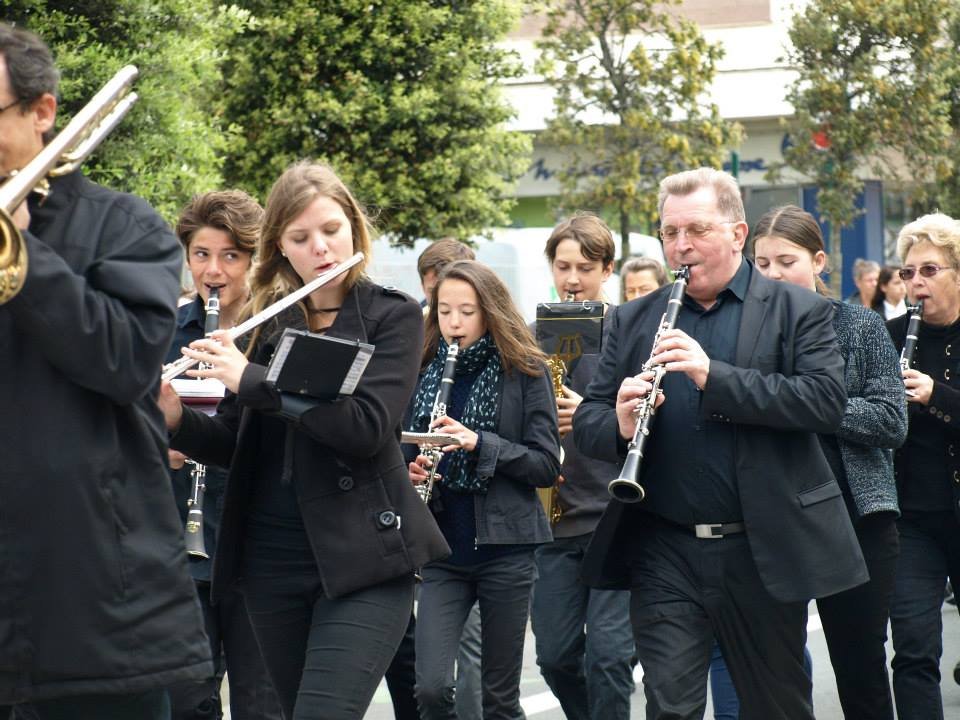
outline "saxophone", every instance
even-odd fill
[[[559,499],[559,491],[560,481],[559,477],[550,488],[537,488],[538,495],[546,513],[551,526],[555,526],[562,517],[563,511]],[[554,392],[557,399],[563,397],[563,382],[566,371],[564,363],[558,356],[554,355],[548,357],[546,362],[550,372]],[[561,445],[560,454],[561,464],[563,461],[564,451]]]
[[[431,412],[430,424],[428,430],[433,427],[434,423],[447,413],[447,407],[454,382],[454,377],[459,351],[459,338],[454,338],[449,345],[440,383]],[[437,472],[443,453],[439,445],[432,443],[420,445],[421,451],[430,461],[430,468],[427,479],[415,487],[424,503],[429,503],[432,496],[434,483],[440,478]]]

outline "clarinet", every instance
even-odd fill
[[[188,512],[185,527],[185,542],[188,555],[208,559],[210,555],[206,552],[203,528],[203,502],[205,490],[205,484],[206,466],[192,460],[187,461],[192,465],[191,476],[191,492],[187,504]],[[205,309],[204,335],[208,336],[219,328],[220,305],[219,300],[219,288],[209,288],[209,294]]]
[[[918,333],[923,311],[923,300],[919,300],[917,304],[907,309],[910,314],[908,322],[905,340],[899,361],[901,370],[903,372],[911,368],[918,341]],[[912,391],[907,389],[906,394],[911,397],[916,394]]]
[[[441,417],[446,415],[447,407],[454,382],[454,377],[459,351],[459,339],[454,338],[449,345],[440,383],[431,412],[430,428]],[[421,446],[421,450],[429,459],[431,464],[427,479],[422,483],[416,486],[417,491],[424,503],[429,503],[432,496],[434,483],[441,477],[436,473],[443,455],[439,446],[435,445]]]
[[[634,435],[628,446],[628,453],[619,477],[608,484],[608,492],[615,499],[625,503],[639,503],[645,496],[645,490],[637,481],[645,445],[650,433],[655,411],[655,405],[665,371],[663,365],[652,365],[649,358],[642,367],[642,371],[654,371],[654,376],[650,392],[643,398],[636,411],[637,425]],[[655,336],[652,348],[656,348],[663,334],[674,327],[678,316],[689,275],[689,266],[681,266],[676,272],[676,278],[671,290],[666,309]]]

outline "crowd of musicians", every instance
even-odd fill
[[[78,170],[51,180],[49,191],[7,210],[30,262],[0,309],[0,449],[0,718],[135,720],[221,717],[220,680],[228,672],[231,718],[361,719],[385,676],[398,718],[521,719],[520,680],[526,626],[532,623],[540,672],[571,720],[627,720],[639,662],[647,718],[701,718],[711,687],[716,717],[761,720],[814,718],[811,664],[805,647],[808,603],[816,601],[846,719],[940,719],[941,608],[948,579],[960,589],[960,222],[942,214],[926,215],[903,227],[896,243],[910,311],[887,322],[871,308],[830,299],[820,277],[830,264],[816,219],[793,205],[772,209],[750,230],[735,179],[709,167],[673,174],[659,184],[660,238],[675,281],[649,260],[627,263],[625,284],[636,298],[618,305],[602,291],[614,268],[614,238],[600,218],[583,212],[561,223],[543,241],[558,297],[603,308],[600,349],[556,370],[500,278],[454,239],[435,242],[419,260],[425,305],[369,276],[372,226],[351,191],[328,165],[300,161],[278,177],[263,207],[240,191],[211,192],[192,199],[172,232],[145,201],[95,185]],[[0,177],[25,168],[55,132],[58,72],[44,42],[25,30],[0,23]],[[333,399],[281,391],[267,369],[289,329],[374,346],[356,389]],[[185,357],[195,364],[182,376],[223,387],[216,409],[194,406],[160,378],[161,367]],[[608,487],[632,449],[636,466],[628,482],[640,503],[612,499]],[[199,558],[186,558],[183,521],[203,498]],[[177,304],[184,260],[196,293]],[[892,693],[884,646],[889,622],[893,638]],[[549,516],[536,491],[551,488],[557,511]],[[432,438],[432,444],[401,443],[402,432]],[[242,336],[229,329],[253,319],[256,326]]]

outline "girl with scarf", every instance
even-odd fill
[[[551,539],[549,524],[534,489],[552,485],[559,472],[559,441],[555,400],[543,356],[501,280],[487,267],[475,261],[458,261],[443,270],[430,303],[420,379],[409,409],[407,427],[414,431],[427,431],[450,341],[458,339],[460,349],[447,415],[436,421],[431,429],[457,438],[459,445],[444,446],[430,507],[453,553],[449,558],[423,567],[416,634],[417,696],[422,720],[455,719],[454,664],[464,622],[474,602],[479,601],[482,631],[483,712],[485,720],[522,718],[519,685],[534,569],[534,547]],[[416,485],[427,479],[429,459],[421,455],[409,464],[410,480]]]

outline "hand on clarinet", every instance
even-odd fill
[[[626,440],[632,440],[636,432],[638,408],[643,400],[650,392],[654,375],[654,371],[644,371],[638,375],[625,378],[618,391],[616,401],[616,411],[620,435]],[[655,408],[659,407],[666,399],[661,390],[655,402]]]
[[[166,427],[168,431],[176,431],[179,427],[182,420],[183,408],[179,397],[169,381],[162,381],[157,403],[164,416]]]
[[[23,201],[14,211],[12,215],[12,219],[16,228],[22,231],[28,230],[31,218],[28,207],[27,202]]]
[[[567,387],[563,386],[563,396],[557,398],[559,432],[561,439],[572,431],[573,416],[583,398],[578,394]]]
[[[681,330],[675,328],[664,332],[649,361],[651,365],[663,365],[666,372],[682,372],[688,376],[701,391],[705,387],[709,373],[710,360],[698,342]]]
[[[436,420],[431,426],[431,430],[455,437],[460,441],[460,445],[448,445],[441,448],[442,452],[449,452],[460,449],[469,452],[475,450],[478,440],[478,434],[467,428],[459,422],[445,415]]]
[[[201,338],[191,343],[189,347],[180,349],[184,355],[197,360],[206,366],[188,370],[186,374],[195,378],[215,378],[233,393],[237,393],[243,372],[248,363],[247,359],[234,344],[227,330],[217,330],[208,338]]]
[[[416,486],[423,484],[429,476],[430,460],[427,456],[421,454],[416,457],[415,461],[409,463],[408,468],[409,477],[412,484]]]
[[[919,403],[925,406],[928,405],[933,392],[934,380],[929,376],[913,368],[903,371],[903,377],[906,390],[907,402]]]
[[[185,464],[187,457],[182,453],[173,449],[168,449],[168,464],[171,470],[180,470]]]

